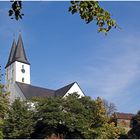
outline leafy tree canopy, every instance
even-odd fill
[[[80,15],[81,19],[85,21],[87,24],[91,22],[96,22],[96,23],[98,27],[98,32],[104,32],[106,35],[112,28],[116,28],[117,26],[117,24],[115,20],[113,19],[112,18],[109,12],[104,9],[100,6],[98,1],[90,0],[92,1],[73,1],[69,2],[72,4],[69,7],[69,12],[71,12],[73,14],[78,13]],[[22,19],[23,15],[25,15],[21,12],[22,10],[22,2],[20,1],[12,1],[11,8],[9,11],[9,16],[11,16],[13,20],[14,17],[17,20]]]
[[[79,98],[79,95],[75,94],[71,94],[66,98],[57,97],[43,98],[35,98],[30,101],[21,101],[18,99],[11,105],[4,122],[3,126],[4,138],[17,138],[15,139],[24,138],[38,138],[42,139],[47,138],[69,138],[77,139],[77,138],[81,139],[90,138],[94,139],[99,138],[109,139],[118,138],[120,134],[120,128],[115,127],[114,123],[110,123],[110,118],[106,114],[106,110],[104,106],[103,101],[99,98],[93,100],[89,97],[85,97]]]
[[[34,101],[38,104],[36,104],[36,113],[37,123],[35,127],[35,131],[32,135],[32,138],[50,138],[54,136],[58,138],[84,138],[95,138],[118,138],[118,137],[120,133],[119,129],[115,127],[114,123],[109,123],[109,117],[107,117],[105,109],[102,100],[99,98],[95,100],[93,100],[89,97],[85,97],[79,98],[80,97],[76,94],[72,94],[65,98],[55,97],[57,98],[43,98],[37,99]]]
[[[8,138],[12,139],[17,138],[15,139],[26,138],[30,138],[30,134],[33,132],[35,123],[34,118],[34,113],[31,108],[30,104],[27,103],[29,102],[21,101],[18,99],[14,101],[12,105],[11,105],[8,113],[4,123],[4,138]]]
[[[2,127],[3,129],[4,118],[5,118],[9,108],[9,101],[8,96],[9,94],[5,92],[4,91],[4,85],[3,85],[0,83],[0,139],[4,138],[3,137],[3,133],[2,129],[3,131]],[[1,72],[1,65],[0,67],[0,82],[1,82],[2,75]]]
[[[9,94],[5,92],[4,91],[4,87],[1,83],[0,85],[0,118],[4,118],[8,110],[9,106],[9,101],[8,96]]]
[[[133,124],[132,123],[132,128],[128,133],[128,138],[135,139],[140,139],[140,111],[138,111],[137,115],[134,116],[132,120]]]

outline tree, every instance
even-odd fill
[[[4,87],[1,83],[0,85],[0,118],[3,119],[7,113],[9,106],[9,101],[8,96],[9,94],[5,92],[4,91]]]
[[[56,97],[57,98],[52,97],[50,98],[34,98],[33,101],[35,103],[36,107],[36,118],[35,116],[37,123],[36,121],[35,132],[32,134],[32,138],[49,138],[55,134],[55,136],[59,137],[58,131],[59,125],[64,119],[63,113],[62,111],[61,104],[63,101],[63,99]],[[60,130],[61,132],[61,129]]]
[[[8,114],[9,115],[5,118],[4,129],[4,138],[8,139],[6,138],[14,139],[14,138],[18,139],[22,138],[22,139],[26,138],[30,138],[30,134],[33,132],[35,123],[34,118],[34,111],[32,111],[30,104],[27,103],[29,102],[21,101],[18,99],[16,99],[12,104],[10,107]]]
[[[111,28],[114,27],[116,28],[117,26],[116,21],[112,19],[110,13],[105,10],[100,6],[98,1],[90,0],[92,1],[71,1],[71,5],[72,4],[69,8],[69,10],[72,14],[79,13],[80,16],[87,24],[91,22],[91,21],[95,21],[98,27],[98,32],[104,32],[105,34],[110,31]]]
[[[95,100],[93,100],[89,97],[85,97],[79,98],[78,94],[72,94],[65,98],[55,97],[57,98],[45,98],[41,99],[41,98],[35,100],[36,104],[36,114],[37,122],[36,124],[34,133],[32,134],[32,138],[52,138],[52,136],[56,138],[70,138],[77,139],[83,138],[81,139],[90,138],[94,139],[97,138],[118,138],[120,133],[119,128],[115,127],[114,123],[109,123],[109,118],[106,114],[105,108],[104,108],[102,100],[99,98]]]
[[[128,133],[128,138],[133,139],[140,139],[140,111],[138,111],[137,115],[134,116],[132,120],[132,128]]]
[[[3,90],[4,86],[0,84],[0,139],[4,138],[3,137],[3,130],[4,118],[6,117],[9,107],[9,98],[8,100],[9,94],[8,93],[4,93]]]
[[[116,107],[114,103],[111,103],[106,100],[103,100],[104,106],[106,108],[106,112],[107,116],[111,116],[115,111],[117,111]]]
[[[4,85],[1,84],[1,80],[2,76],[1,71],[1,66],[0,69],[0,139],[4,138],[3,137],[3,130],[4,116],[5,118],[9,108],[9,101],[8,96],[9,94],[5,92],[4,91]]]
[[[87,24],[93,21],[93,22],[95,21],[98,27],[98,32],[104,32],[106,35],[114,26],[114,28],[118,27],[116,21],[112,19],[112,18],[109,12],[108,12],[100,6],[98,1],[90,0],[92,1],[77,1],[73,0],[75,1],[71,1],[71,6],[69,8],[69,12],[73,13],[71,14],[79,13],[80,16],[82,20],[84,20]],[[17,20],[22,19],[23,15],[25,15],[21,12],[22,10],[22,2],[20,1],[10,1],[12,2],[11,9],[9,11],[9,16],[11,16],[13,20],[14,17]]]

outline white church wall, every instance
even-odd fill
[[[30,65],[19,62],[16,61],[15,64],[16,69],[15,67],[16,71],[16,73],[15,78],[16,76],[15,81],[22,82],[23,82],[22,79],[23,77],[24,79],[24,83],[29,84],[30,84]],[[24,67],[25,72],[23,74],[22,70]]]
[[[26,100],[25,96],[23,94],[15,82],[11,88],[9,99],[10,97],[10,100],[11,103],[16,99],[20,98],[20,100]]]
[[[5,87],[7,91],[11,91],[13,87],[13,85],[15,81],[15,71],[14,73],[15,69],[15,63],[14,63],[10,65],[6,68],[6,76],[5,77],[6,85],[5,86],[7,87]]]
[[[15,86],[16,94],[16,98],[20,98],[22,100],[26,100],[26,97],[25,97],[20,89],[16,83],[15,82],[14,88]]]
[[[68,95],[76,92],[79,96],[80,94],[80,97],[86,96],[85,95],[82,91],[77,83],[75,82],[74,84],[67,92],[64,96],[64,97],[68,96]]]

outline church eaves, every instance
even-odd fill
[[[17,44],[17,46],[15,41],[14,39],[10,54],[7,64],[5,68],[9,66],[11,64],[16,61],[21,62],[27,64],[29,64],[30,66],[30,64],[27,59],[25,52],[23,43],[22,38],[20,33]]]

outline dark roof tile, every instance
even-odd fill
[[[16,61],[21,62],[27,64],[29,64],[30,66],[30,64],[27,59],[25,52],[24,47],[22,40],[21,33],[19,36],[17,46],[15,41],[14,39],[10,54],[7,64],[5,68],[9,66],[11,64]]]
[[[56,91],[53,90],[40,87],[33,86],[28,84],[17,82],[16,82],[18,86],[26,98],[27,99],[29,99],[33,97],[53,97],[55,93],[54,92]]]
[[[35,96],[36,97],[50,97],[59,96],[63,97],[74,84],[75,82],[72,83],[59,89],[55,90],[44,88],[31,85],[23,83],[17,82],[16,83],[24,95],[27,99],[31,98]]]
[[[6,65],[7,68],[12,62],[14,54],[16,47],[16,41],[14,40],[12,45],[10,53],[7,64]]]
[[[61,88],[56,90],[55,92],[55,96],[64,96],[67,92],[75,83],[76,82],[74,82],[70,84]]]

